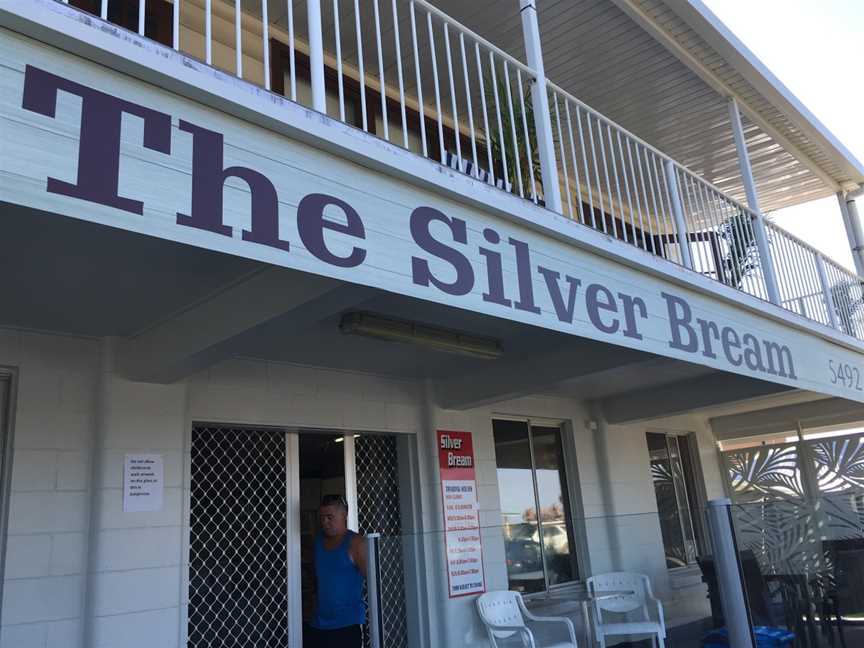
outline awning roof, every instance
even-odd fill
[[[851,189],[864,182],[864,167],[756,57],[698,0],[539,0],[539,15],[547,77],[575,96],[687,166],[736,199],[745,202],[729,120],[727,98],[736,97],[744,114],[744,124],[762,209],[768,211],[832,195],[840,189]],[[495,0],[438,0],[434,4],[495,44],[524,60],[518,2]]]

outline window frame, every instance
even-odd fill
[[[667,452],[671,466],[672,461],[669,446],[669,438],[674,436],[681,469],[681,485],[684,489],[684,496],[687,500],[685,508],[688,512],[693,536],[692,541],[694,552],[692,558],[688,555],[686,564],[678,567],[667,567],[668,571],[686,570],[696,566],[698,556],[710,554],[709,539],[704,517],[698,513],[708,505],[703,471],[699,454],[698,436],[695,432],[652,428],[647,428],[645,432],[647,450],[647,434],[659,434],[665,437]],[[678,520],[684,542],[688,542],[685,532],[685,524],[679,513]],[[676,510],[680,512],[682,508],[681,503],[678,499],[678,489],[673,482],[673,490],[676,500]],[[693,475],[688,475],[684,459],[685,453]],[[682,451],[680,441],[683,437],[686,442],[686,452]],[[661,534],[661,539],[665,555],[666,547]],[[651,465],[650,450],[649,451],[649,470]]]
[[[582,517],[581,494],[578,488],[579,481],[572,427],[568,421],[554,418],[518,416],[494,413],[490,421],[492,430],[494,447],[494,422],[498,420],[523,423],[527,425],[534,501],[538,511],[537,532],[540,539],[541,561],[543,570],[544,590],[523,593],[523,598],[541,597],[552,591],[571,588],[580,584],[591,573],[588,561],[587,544],[584,531],[584,524],[576,524]],[[564,472],[563,494],[566,499],[564,510],[567,526],[571,557],[575,564],[576,577],[565,582],[550,584],[543,539],[543,526],[539,510],[539,492],[532,429],[534,427],[558,428],[561,451],[562,468]],[[495,462],[497,474],[498,467],[496,452]]]
[[[8,523],[11,493],[11,482],[13,463],[14,437],[18,381],[18,371],[15,367],[0,366],[0,610],[3,610],[6,550],[8,539]]]

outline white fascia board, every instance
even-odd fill
[[[322,114],[128,30],[104,22],[54,0],[0,0],[0,27],[4,27],[239,118],[423,188],[434,191],[560,241],[697,292],[862,354],[864,342],[693,271],[501,190]]]
[[[830,153],[834,153],[835,160],[850,174],[857,183],[864,183],[864,165],[839,140],[756,56],[701,0],[666,0],[667,4],[719,54],[728,62],[767,99],[782,112],[795,118],[798,126],[808,137],[818,142]]]

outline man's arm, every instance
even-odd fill
[[[357,534],[352,539],[350,550],[352,560],[358,570],[365,579],[367,575],[367,546],[365,537],[361,535]]]

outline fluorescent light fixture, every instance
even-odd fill
[[[339,327],[344,334],[355,334],[382,340],[413,344],[444,352],[484,359],[499,359],[502,355],[501,343],[495,339],[470,335],[461,332],[414,322],[385,317],[367,313],[356,312],[343,315]]]

